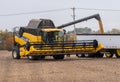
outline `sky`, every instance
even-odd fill
[[[79,8],[83,8],[100,9],[105,9],[120,10],[120,0],[0,0],[0,30],[6,30],[4,29],[12,30],[14,27],[19,26],[17,27],[23,26],[27,26],[29,20],[34,19],[39,19],[41,18],[54,20],[53,21],[55,25],[55,26],[59,26],[59,25],[67,23],[73,21],[72,14],[73,12],[71,8],[75,7],[76,8],[75,10],[76,20],[82,18],[95,14],[99,13],[101,17],[103,24],[105,32],[106,31],[110,30],[113,28],[115,28],[120,29],[120,11],[107,11],[93,10],[89,10],[77,9]],[[82,23],[76,24],[76,28],[83,27],[89,27],[94,30],[98,30],[98,24],[96,20],[93,19]],[[26,14],[16,15],[15,14],[25,13],[30,12],[38,12],[39,10],[39,13]],[[69,27],[64,28],[69,31],[69,30],[73,30],[73,26]],[[59,10],[57,11],[51,12],[48,10]],[[42,12],[40,11],[49,11],[47,12]],[[62,9],[61,11],[58,9]],[[10,15],[13,14],[15,15]],[[7,16],[8,15],[10,16]]]

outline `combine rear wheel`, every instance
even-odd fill
[[[115,52],[116,57],[119,58],[120,58],[120,49],[117,49]]]
[[[64,59],[64,55],[53,55],[53,57],[55,60]]]
[[[17,46],[15,46],[12,52],[12,55],[13,59],[20,59],[20,54],[19,47]]]

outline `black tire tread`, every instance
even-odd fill
[[[18,46],[15,46],[12,51],[12,55],[13,59],[20,59],[20,51]],[[13,55],[14,52],[18,53],[17,54],[17,56],[15,58]]]

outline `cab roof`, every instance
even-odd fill
[[[27,26],[27,28],[41,28],[39,29],[44,28],[55,28],[55,26],[52,20],[48,19],[34,19],[30,20],[30,21]]]

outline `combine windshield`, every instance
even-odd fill
[[[46,43],[50,43],[59,42],[64,40],[64,32],[62,31],[54,31],[50,32],[43,32],[43,36],[44,40]]]

